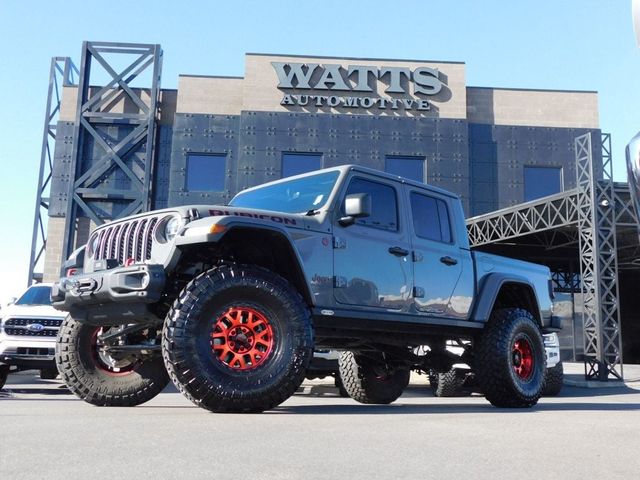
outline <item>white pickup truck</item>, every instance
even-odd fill
[[[50,298],[51,284],[37,284],[29,287],[18,300],[0,311],[0,389],[4,384],[9,373],[22,370],[35,369],[40,370],[40,376],[44,379],[54,379],[58,374],[55,362],[55,347],[57,334],[65,314],[56,310],[52,307]]]

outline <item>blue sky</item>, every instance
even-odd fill
[[[599,91],[601,129],[612,134],[615,178],[624,182],[624,145],[640,128],[640,50],[636,47],[631,18],[631,0],[507,0],[337,1],[189,1],[179,2],[138,0],[101,2],[69,0],[62,2],[0,0],[0,222],[0,303],[20,292],[26,284],[49,67],[52,56],[70,56],[78,65],[82,40],[124,42],[160,43],[164,51],[162,87],[176,88],[178,73],[243,76],[245,52],[461,61],[465,61],[468,86],[592,90]]]

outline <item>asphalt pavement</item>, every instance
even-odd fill
[[[261,479],[396,479],[401,478],[456,479],[634,479],[640,476],[640,387],[620,385],[607,388],[582,388],[566,386],[559,397],[543,398],[535,408],[523,410],[496,409],[482,397],[434,398],[424,380],[417,379],[399,400],[388,406],[368,406],[340,397],[329,380],[306,381],[298,393],[276,409],[260,414],[212,414],[191,404],[171,386],[149,403],[133,408],[104,408],[91,406],[77,399],[58,381],[42,381],[32,373],[12,375],[0,395],[0,479]]]

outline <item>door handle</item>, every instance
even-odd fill
[[[448,256],[445,256],[440,258],[440,261],[446,265],[450,266],[455,265],[459,262],[457,260],[453,258]]]
[[[395,246],[397,247],[391,247],[388,249],[389,253],[400,257],[409,255],[409,251],[400,247]]]

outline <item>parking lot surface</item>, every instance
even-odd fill
[[[60,381],[43,381],[31,373],[12,375],[0,395],[0,479],[150,478],[161,479],[327,479],[428,478],[432,479],[501,478],[535,479],[572,478],[634,479],[640,475],[640,389],[625,386],[597,389],[566,387],[558,398],[543,398],[535,408],[524,410],[496,409],[482,397],[434,398],[424,383],[414,383],[397,402],[388,406],[368,406],[340,397],[329,381],[307,381],[298,393],[276,409],[260,414],[212,414],[191,404],[171,386],[149,403],[133,408],[100,408],[84,403],[68,392]]]

